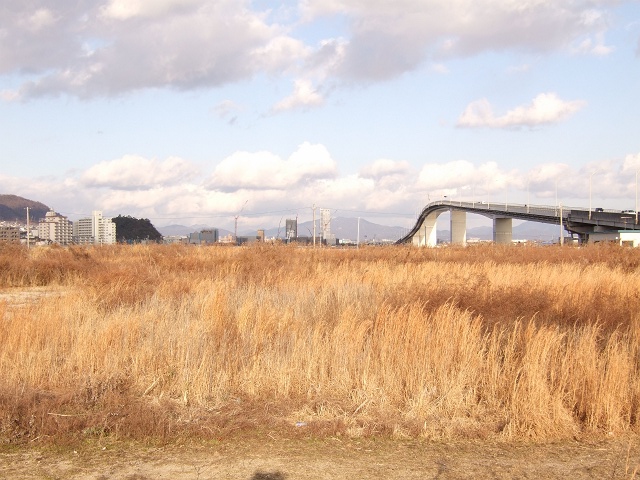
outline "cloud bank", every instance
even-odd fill
[[[374,159],[357,174],[342,175],[329,151],[323,145],[304,142],[285,159],[268,151],[254,152],[238,151],[216,163],[209,173],[187,159],[172,157],[160,160],[131,155],[98,163],[77,174],[59,178],[22,179],[0,175],[0,179],[8,193],[19,191],[22,196],[40,201],[70,217],[86,215],[93,210],[103,210],[106,215],[128,215],[151,219],[156,225],[205,223],[229,229],[235,216],[243,208],[244,225],[260,228],[277,225],[283,215],[297,215],[310,220],[312,206],[335,209],[340,216],[383,217],[392,224],[409,227],[414,213],[428,202],[444,198],[471,201],[484,200],[553,205],[557,197],[564,205],[587,206],[590,182],[594,199],[613,208],[633,208],[635,195],[635,175],[640,169],[640,153],[632,153],[620,159],[594,162],[576,170],[565,164],[547,163],[526,171],[501,166],[491,161],[478,164],[464,160],[441,163],[426,163],[416,170],[403,160]]]
[[[400,0],[395,2],[362,0],[300,0],[288,15],[278,15],[247,0],[87,0],[80,2],[21,1],[10,0],[3,4],[0,17],[0,74],[17,78],[16,88],[2,93],[4,100],[64,94],[84,98],[118,95],[149,88],[167,88],[181,90],[213,88],[263,75],[288,79],[294,87],[292,93],[274,107],[275,111],[319,106],[323,103],[322,86],[383,81],[417,69],[430,62],[446,72],[444,61],[498,51],[608,55],[614,48],[607,45],[606,34],[611,21],[609,0],[548,1],[468,0]],[[308,38],[305,33],[328,18],[340,20],[346,28],[319,41]]]

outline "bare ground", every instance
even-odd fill
[[[637,439],[619,439],[593,443],[569,442],[546,444],[516,444],[477,442],[442,443],[412,440],[382,439],[351,439],[333,438],[275,439],[267,435],[262,438],[237,439],[203,443],[190,442],[159,447],[151,447],[139,444],[107,443],[100,441],[69,447],[17,447],[0,449],[0,478],[23,479],[90,479],[101,480],[120,479],[135,480],[168,479],[186,480],[229,479],[257,480],[312,479],[451,479],[474,478],[507,479],[634,479],[640,477],[634,471],[640,468],[640,450]]]

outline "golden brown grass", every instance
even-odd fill
[[[559,439],[638,433],[640,408],[640,250],[598,245],[585,248],[480,246],[467,248],[425,249],[401,247],[330,250],[267,245],[247,248],[192,248],[184,246],[133,246],[27,249],[2,245],[0,249],[0,289],[51,285],[65,288],[66,295],[19,306],[0,299],[0,442],[99,436],[166,439],[178,436],[219,437],[243,430],[284,431],[288,434],[421,436],[426,438]]]

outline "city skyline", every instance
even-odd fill
[[[637,130],[640,100],[640,3],[633,1],[540,1],[512,2],[507,0],[366,2],[362,0],[239,1],[163,0],[88,0],[68,6],[51,1],[17,2],[4,1],[0,23],[0,143],[2,192],[40,201],[73,220],[99,208],[109,217],[123,213],[152,220],[155,225],[205,223],[206,218],[231,231],[237,215],[243,230],[276,223],[280,217],[298,215],[302,221],[311,220],[313,207],[330,209],[333,215],[369,218],[379,223],[409,227],[424,204],[446,197],[450,199],[635,209],[640,152]]]

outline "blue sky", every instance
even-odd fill
[[[71,2],[0,0],[0,191],[37,200],[74,219],[100,209],[106,216],[122,214],[151,219],[155,225],[204,223],[229,229],[242,208],[239,229],[248,230],[276,225],[283,216],[310,220],[313,206],[332,209],[334,216],[366,217],[372,221],[408,227],[427,201],[444,198],[554,205],[582,206],[598,206],[623,209],[634,208],[640,157],[640,2],[601,0],[304,0],[283,2],[227,0],[87,0]]]

